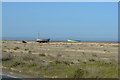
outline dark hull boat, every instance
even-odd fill
[[[50,39],[36,39],[36,42],[45,43],[50,41]]]

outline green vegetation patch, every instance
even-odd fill
[[[39,56],[47,56],[44,54],[39,54]]]
[[[16,50],[21,49],[19,47],[15,47],[14,50]]]

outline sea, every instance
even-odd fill
[[[2,37],[3,42],[4,40],[7,41],[36,41],[37,38],[33,37]],[[71,39],[72,40],[78,40],[82,42],[107,42],[118,43],[119,42],[120,44],[120,41],[116,40],[92,40],[78,39],[73,39],[75,38]],[[61,38],[50,38],[50,41],[55,42],[67,42],[68,39],[64,38],[65,39]],[[42,39],[46,39],[48,38],[44,38]]]

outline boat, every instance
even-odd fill
[[[38,34],[38,39],[37,37],[36,42],[45,43],[50,41],[50,38],[46,39],[39,38],[39,32]]]
[[[45,42],[49,42],[50,41],[50,37],[49,39],[42,39],[38,38],[37,40],[36,38],[36,42],[45,43]]]
[[[82,42],[79,40],[66,40],[69,42]]]

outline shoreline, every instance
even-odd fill
[[[112,41],[87,41],[75,42],[62,41],[49,41],[52,42],[60,42],[73,43],[118,43],[120,42]],[[29,41],[29,42],[31,41],[34,42],[32,41],[37,42],[35,40],[0,40],[1,41]]]

